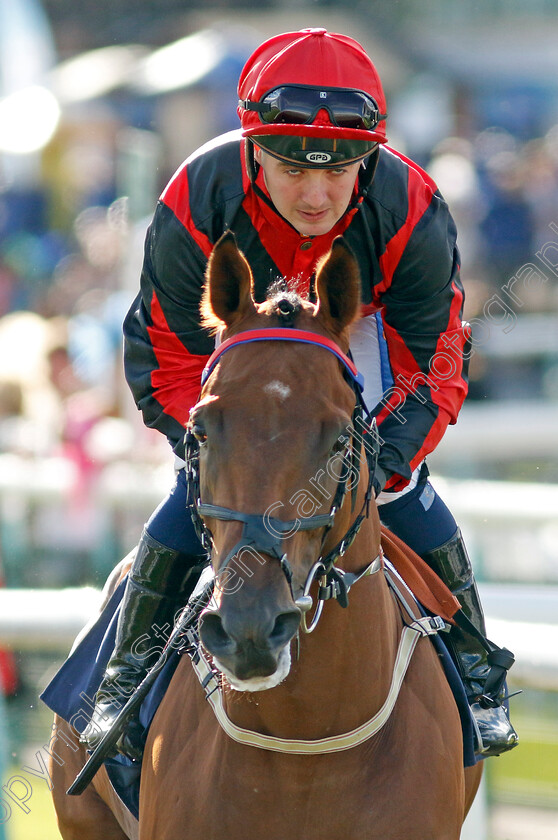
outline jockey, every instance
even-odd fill
[[[427,561],[454,593],[474,626],[485,634],[483,613],[466,548],[453,516],[429,482],[425,457],[434,450],[450,423],[455,423],[467,391],[468,333],[461,320],[463,300],[455,226],[445,202],[433,181],[418,165],[386,145],[386,102],[377,70],[359,43],[348,37],[316,28],[274,36],[255,50],[242,71],[238,88],[241,129],[214,139],[189,157],[163,191],[147,234],[140,292],[124,321],[126,377],[146,424],[167,436],[178,460],[176,485],[145,525],[126,587],[118,623],[116,646],[96,699],[96,707],[82,740],[93,749],[146,671],[145,659],[134,656],[134,644],[140,637],[153,639],[184,602],[206,558],[190,520],[184,462],[184,430],[200,390],[200,375],[216,341],[201,324],[199,308],[208,256],[224,230],[231,229],[255,276],[255,299],[263,301],[270,283],[283,277],[296,291],[313,299],[315,267],[341,233],[357,257],[362,281],[362,316],[351,335],[351,352],[365,379],[365,401],[376,417],[382,442],[374,484],[381,521]],[[465,686],[480,733],[478,752],[494,756],[514,747],[518,740],[500,696],[489,709],[478,703],[490,668],[482,645],[455,626],[448,639]],[[141,733],[131,725],[120,739],[119,749],[133,758],[141,756]]]

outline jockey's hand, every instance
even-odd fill
[[[133,717],[126,725],[124,730],[117,743],[118,752],[134,761],[141,762],[144,750],[146,739],[146,731],[137,717]]]

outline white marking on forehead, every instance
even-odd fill
[[[283,383],[278,380],[273,380],[264,386],[263,390],[267,393],[277,396],[280,400],[284,400],[291,395],[291,390],[289,386]]]

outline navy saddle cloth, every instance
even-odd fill
[[[127,580],[123,580],[115,591],[98,619],[76,647],[40,696],[43,702],[81,734],[89,721],[94,704],[94,698],[114,647],[119,610]],[[119,755],[106,761],[105,766],[112,784],[121,800],[135,817],[139,819],[139,792],[141,764]],[[140,709],[140,721],[147,730],[165,693],[179,660],[179,655],[175,650],[161,671]]]
[[[125,579],[116,590],[98,619],[76,647],[41,695],[43,702],[80,733],[85,729],[92,711],[95,695],[114,647],[119,609],[125,586]],[[453,662],[443,641],[438,634],[430,637],[439,655],[458,707],[463,731],[464,767],[473,766],[477,760],[474,753],[474,734],[469,707],[463,686]],[[119,755],[106,761],[105,766],[111,782],[120,798],[135,817],[139,817],[139,789],[141,764]],[[179,660],[179,654],[174,652],[161,671],[140,710],[140,723],[148,729],[173,675]]]

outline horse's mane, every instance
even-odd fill
[[[303,308],[303,298],[295,291],[290,289],[286,279],[282,278],[272,282],[267,290],[266,299],[266,315],[277,317],[282,327],[293,327],[297,317]],[[206,291],[203,297],[201,306],[202,326],[214,333],[225,326],[222,321],[213,311]]]

